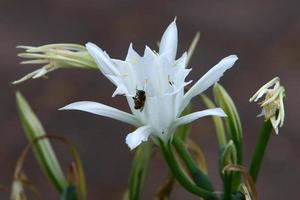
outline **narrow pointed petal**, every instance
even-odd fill
[[[134,64],[136,63],[138,58],[140,58],[140,55],[133,49],[133,45],[131,42],[128,49],[127,55],[125,60],[133,64]]]
[[[117,87],[112,96],[113,97],[115,97],[117,95],[124,95],[128,93],[128,91],[125,85],[123,84],[122,80],[123,79],[117,76],[106,75],[108,76],[106,76],[110,81],[111,79],[111,82],[115,84]]]
[[[95,44],[89,42],[89,43],[86,44],[86,47],[88,52],[93,58],[95,62],[98,66],[101,72],[105,75],[119,75],[119,73],[112,62],[111,62],[110,58],[107,54],[106,52],[105,52]]]
[[[190,123],[202,117],[213,115],[216,116],[225,117],[227,116],[221,108],[214,108],[212,109],[208,109],[201,111],[196,112],[186,115],[175,120],[174,124],[174,128],[175,127],[186,124]]]
[[[140,124],[136,118],[131,114],[122,111],[117,109],[100,103],[88,101],[80,101],[82,102],[78,102],[72,103],[64,107],[59,109],[60,110],[78,110],[83,111],[102,116],[107,117],[121,121],[135,126],[140,126]]]
[[[31,78],[35,79],[39,78],[43,76],[47,73],[47,69],[43,68],[42,68],[37,72],[39,73],[37,73]]]
[[[168,27],[164,33],[161,39],[160,43],[159,54],[167,54],[170,61],[175,60],[176,55],[177,51],[178,37],[178,32],[176,24],[176,18]]]
[[[235,55],[231,55],[229,56],[224,58],[217,64],[212,68],[194,84],[184,96],[184,102],[183,100],[182,110],[189,103],[192,98],[202,93],[203,92],[219,80],[223,75],[225,71],[231,68],[238,59],[239,58]]]
[[[273,116],[272,118],[270,118],[271,123],[276,134],[278,135],[279,130],[277,125],[276,120]]]
[[[133,132],[128,134],[126,138],[126,143],[129,147],[132,150],[142,143],[143,142],[147,141],[149,136],[152,132],[152,130],[150,126],[143,126],[138,128]]]
[[[113,97],[115,97],[117,95],[125,95],[127,93],[127,89],[126,88],[122,86],[118,86],[114,92],[112,96]]]

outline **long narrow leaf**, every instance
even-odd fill
[[[77,195],[76,187],[72,185],[69,185],[71,186],[66,187],[61,197],[61,200],[78,200]]]
[[[130,177],[129,182],[128,199],[131,200],[138,200],[140,197],[141,193],[143,190],[145,181],[148,174],[150,161],[152,152],[152,144],[148,142],[141,145],[140,146],[135,153],[135,155],[132,168]]]
[[[242,146],[242,128],[239,115],[235,105],[232,99],[225,89],[219,84],[215,84],[213,90],[216,102],[217,102],[218,106],[219,106],[224,110],[228,117],[226,118],[225,119],[227,125],[228,131],[237,149],[238,157],[238,163],[241,164],[242,162],[243,153]]]
[[[232,192],[232,186],[233,178],[236,178],[233,176],[233,172],[226,172],[225,174],[223,170],[225,166],[226,166],[233,163],[236,163],[236,149],[234,144],[232,140],[230,140],[225,147],[221,150],[219,162],[219,172],[222,178],[224,187],[224,199],[230,199]]]
[[[215,98],[215,100],[217,103],[224,111],[227,115],[227,118],[224,118],[224,119],[226,123],[227,132],[229,133],[231,139],[233,140],[237,155],[237,162],[234,164],[239,164],[241,165],[243,161],[243,154],[242,133],[242,128],[240,118],[238,112],[234,103],[232,99],[225,89],[219,84],[218,83],[214,85],[213,91]],[[239,187],[240,183],[240,176],[239,172],[234,172],[233,177],[232,184],[232,188],[233,192],[237,191]]]
[[[258,197],[254,181],[248,173],[248,171],[246,167],[240,165],[234,164],[230,164],[226,166],[225,166],[223,170],[224,172],[227,171],[240,171],[243,176],[245,183],[246,186],[249,193],[252,197],[251,199],[253,200],[257,200],[258,198]]]
[[[47,140],[39,141],[33,145],[33,149],[36,157],[40,165],[44,172],[58,192],[61,194],[66,186],[66,180],[62,170],[55,154],[53,150],[49,141]],[[45,135],[45,131],[40,122],[28,104],[25,99],[21,94],[22,93],[17,92],[16,95],[17,106],[21,123],[22,121],[23,128],[29,141],[32,142],[35,138],[40,137]]]
[[[216,129],[217,139],[218,139],[219,149],[222,149],[226,144],[227,138],[226,140],[226,135],[222,119],[220,117],[216,116],[212,116],[213,121]],[[213,102],[210,98],[203,94],[202,93],[201,97],[204,103],[207,107],[208,108],[216,108],[215,104]]]

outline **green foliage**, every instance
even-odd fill
[[[67,186],[64,190],[61,197],[61,200],[78,200],[77,195],[77,191],[75,186],[73,185],[69,185],[71,186]]]
[[[199,167],[193,159],[189,152],[182,141],[178,137],[174,137],[173,142],[174,146],[176,149],[180,158],[181,158],[186,166],[188,171],[196,185],[205,189],[209,191],[214,191],[213,186],[209,178]]]
[[[232,99],[225,89],[219,84],[215,84],[213,90],[215,98],[215,100],[217,103],[217,105],[221,107],[227,115],[227,118],[223,118],[225,119],[227,131],[230,135],[230,137],[233,141],[236,147],[237,151],[237,161],[240,165],[241,164],[243,159],[242,138],[242,128],[240,118],[238,112],[234,103]]]
[[[235,173],[228,171],[230,172],[224,172],[224,169],[227,165],[232,164],[237,162],[236,154],[237,156],[237,154],[235,146],[232,140],[231,139],[221,151],[219,161],[219,172],[223,180],[224,188],[224,200],[229,199],[231,198],[231,194],[234,192],[232,187],[233,181],[233,179],[237,177],[238,176],[233,174]]]
[[[167,163],[169,167],[169,168],[176,179],[186,190],[200,197],[202,197],[207,200],[214,200],[218,199],[215,193],[198,186],[193,183],[183,170],[181,166],[176,158],[174,151],[173,153],[171,142],[165,143],[161,140],[160,141],[159,139],[160,143],[161,150]]]
[[[135,154],[134,158],[131,172],[129,182],[129,188],[127,196],[129,200],[136,200],[140,199],[141,192],[143,191],[145,181],[148,174],[150,161],[151,160],[152,150],[152,144],[149,142],[140,145],[136,151]]]
[[[218,106],[222,108],[227,115],[227,116],[224,120],[226,124],[226,130],[234,144],[234,146],[236,150],[236,163],[233,164],[239,164],[241,165],[243,161],[243,153],[242,128],[240,118],[236,107],[232,99],[228,93],[220,84],[216,83],[214,86],[213,90],[214,96]],[[226,180],[225,183],[225,189],[230,183],[232,192],[237,192],[240,185],[240,176],[239,172],[233,172],[232,178],[232,182],[231,180]]]
[[[21,93],[17,92],[16,94],[17,106],[19,114],[24,130],[29,141],[29,145],[26,149],[32,147],[36,158],[38,161],[40,166],[52,184],[61,195],[63,199],[69,200],[79,198],[83,200],[86,199],[86,187],[84,174],[82,164],[78,153],[74,145],[64,138],[60,136],[54,135],[46,135],[46,133],[40,122]],[[59,141],[63,143],[69,147],[70,153],[74,159],[75,164],[71,166],[72,170],[70,175],[71,177],[71,181],[67,181],[64,175],[58,160],[50,143],[48,139],[54,139]],[[72,192],[74,186],[77,186],[77,191]]]
[[[226,135],[223,123],[222,118],[217,116],[212,116],[213,121],[216,129],[217,139],[218,139],[219,149],[221,149],[225,146],[227,141],[226,139]],[[203,94],[202,93],[201,97],[204,103],[207,107],[208,108],[216,108],[215,104],[213,102],[210,98]]]
[[[48,139],[44,139],[35,143],[33,146],[33,150],[38,161],[45,174],[59,193],[62,193],[67,184],[67,183],[60,165],[50,143]],[[16,95],[17,106],[20,119],[27,137],[30,142],[39,137],[46,135],[45,131],[40,122],[20,92],[17,92]]]

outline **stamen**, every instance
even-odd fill
[[[168,81],[171,86],[175,85],[174,84],[174,83],[171,79],[171,77],[168,73]]]

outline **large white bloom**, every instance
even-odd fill
[[[192,98],[198,95],[217,82],[226,70],[232,67],[236,60],[238,59],[236,55],[229,56],[223,59],[211,69],[190,88],[187,93],[184,93],[184,87],[191,82],[185,82],[185,79],[191,70],[186,68],[187,56],[185,52],[180,58],[176,60],[178,37],[177,27],[174,20],[168,27],[161,38],[159,52],[157,53],[146,46],[143,56],[140,56],[133,48],[131,43],[125,60],[111,59],[107,53],[92,43],[87,43],[86,48],[97,64],[100,70],[117,88],[113,94],[114,97],[117,94],[126,96],[132,114],[127,113],[100,103],[85,101],[72,103],[62,108],[64,110],[80,110],[103,116],[108,117],[136,126],[138,128],[133,132],[128,134],[125,141],[132,150],[142,142],[148,140],[149,136],[158,137],[166,141],[170,139],[178,126],[189,123],[199,118],[210,115],[226,116],[221,108],[209,109],[192,113],[182,117],[180,115]],[[144,90],[146,95],[143,109],[135,109],[135,103],[133,97],[135,97],[137,90]]]

